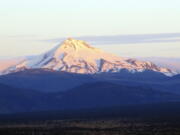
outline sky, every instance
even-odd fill
[[[0,0],[0,58],[13,57],[17,56],[30,55],[41,53],[55,46],[64,39],[69,37],[73,37],[87,40],[95,46],[116,54],[121,56],[138,57],[180,57],[180,0],[73,0]]]

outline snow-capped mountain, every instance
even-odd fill
[[[81,73],[90,74],[102,72],[117,72],[121,70],[122,69],[126,69],[130,71],[131,72],[141,72],[145,70],[150,70],[163,73],[167,75],[173,75],[173,73],[170,69],[164,68],[159,67],[152,63],[151,62],[139,61],[135,59],[131,59],[127,58],[119,57],[115,55],[108,53],[105,52],[99,49],[93,47],[89,45],[85,42],[81,40],[77,40],[70,38],[69,38],[62,43],[51,50],[47,52],[40,55],[29,58],[26,58],[21,61],[17,64],[11,66],[7,69],[2,72],[3,74],[7,74],[13,72],[15,72],[26,69],[31,69],[40,68],[54,70],[59,71],[63,71],[75,73]]]

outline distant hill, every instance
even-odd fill
[[[180,101],[180,96],[169,92],[165,92],[158,90],[149,88],[145,88],[140,86],[130,86],[115,84],[107,82],[96,82],[94,83],[90,83],[84,84],[63,92],[47,93],[39,92],[35,90],[25,89],[10,87],[6,85],[0,84],[0,113],[8,113],[27,112],[46,111],[61,110],[68,111],[66,110],[88,109],[97,108],[110,107],[122,105],[136,105],[153,103],[172,102],[176,101]]]
[[[78,87],[72,89],[65,92],[60,96],[60,98],[58,94],[56,94],[57,99],[59,97],[61,102],[60,101],[60,106],[64,108],[70,109],[85,108],[96,108],[116,106],[121,105],[136,104],[157,103],[162,102],[179,101],[180,99],[180,95],[173,94],[168,92],[163,92],[156,89],[146,88],[138,86],[131,86],[121,85],[105,82],[97,82],[95,83],[84,84]]]
[[[160,89],[164,91],[175,93],[180,93],[180,85],[178,77],[178,75],[173,77],[168,77],[161,73],[147,70],[148,71],[141,72],[131,73],[125,69],[120,71],[121,72],[113,73],[109,73],[87,74],[78,74],[74,73],[62,72],[52,70],[44,69],[28,69],[30,70],[26,70],[2,76],[0,76],[0,82],[4,84],[19,88],[30,89],[39,90],[37,91],[46,92],[52,92],[65,91],[83,84],[86,83],[97,82],[101,81],[114,83],[123,85],[132,86],[138,86],[147,87],[155,89]]]
[[[29,69],[31,70],[26,70],[15,73],[9,74],[4,76],[0,76],[0,82],[5,84],[13,86],[19,88],[32,89],[44,92],[51,92],[64,91],[72,88],[82,84],[84,83],[91,82],[95,81],[92,76],[84,74],[75,74],[71,73],[54,71],[50,70],[36,69]]]
[[[52,96],[47,94],[32,90],[28,89],[24,89],[11,87],[3,84],[0,84],[0,113],[7,113],[24,112],[30,112],[40,110],[49,110],[55,106],[53,105],[56,105]]]

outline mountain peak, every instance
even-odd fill
[[[86,73],[90,74],[102,72],[118,72],[123,69],[126,69],[131,72],[141,72],[147,70],[149,70],[163,73],[171,75],[173,72],[170,70],[166,68],[161,68],[150,62],[139,61],[134,59],[130,59],[121,57],[102,51],[99,49],[90,46],[89,44],[82,40],[77,40],[72,38],[68,38],[63,42],[52,50],[42,54],[36,57],[30,58],[32,59],[27,59],[9,68],[4,73],[8,73],[12,71],[17,71],[25,69],[33,69],[38,68],[49,69],[59,71],[63,71],[77,73]]]
[[[64,43],[72,43],[70,44],[80,41],[76,39],[69,37],[71,38],[67,38],[67,39],[62,42]]]
[[[74,48],[76,51],[76,49],[89,48],[93,49],[94,48],[89,45],[89,44],[82,40],[72,39],[74,38],[70,38],[66,39],[61,45],[60,48]]]

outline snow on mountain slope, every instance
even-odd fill
[[[142,58],[138,58],[138,59],[147,61],[147,60],[152,62],[159,66],[161,66],[169,68],[178,73],[180,73],[180,58],[172,58],[168,57],[170,58],[166,57],[146,57]]]
[[[63,71],[76,73],[80,73],[91,74],[101,72],[117,72],[121,70],[122,69],[126,69],[130,71],[131,72],[141,72],[145,70],[151,70],[164,73],[164,74],[168,75],[172,75],[173,73],[170,69],[164,68],[159,67],[154,64],[150,62],[140,61],[133,59],[124,58],[108,53],[105,52],[96,48],[92,47],[85,42],[80,40],[76,40],[71,38],[69,38],[62,43],[51,50],[43,54],[29,58],[27,58],[21,62],[3,71],[3,75],[12,72],[16,72],[20,70],[28,69],[41,68],[54,70],[59,71]]]

